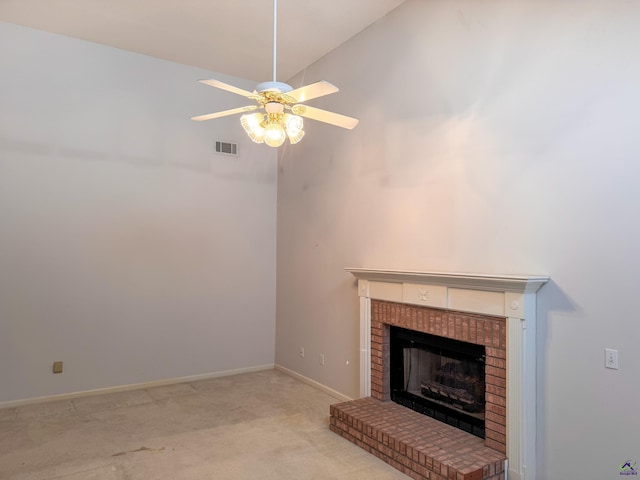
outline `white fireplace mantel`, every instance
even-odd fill
[[[345,270],[353,274],[356,278],[365,280],[398,283],[415,283],[440,285],[453,288],[467,288],[476,290],[523,293],[534,293],[549,280],[549,276],[513,275],[498,275],[486,274],[429,272],[382,270],[358,268],[346,268]]]
[[[360,393],[362,397],[371,396],[371,345],[371,299],[505,317],[507,324],[507,473],[509,480],[535,480],[536,448],[536,293],[550,278],[546,276],[534,275],[505,275],[404,271],[357,268],[345,268],[358,279],[358,292],[360,299]]]

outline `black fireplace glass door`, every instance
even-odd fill
[[[417,411],[484,438],[485,371],[484,358],[484,347],[481,346],[398,328],[392,326],[391,341],[391,395],[393,400]]]

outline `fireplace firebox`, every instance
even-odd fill
[[[481,438],[485,438],[485,346],[392,326],[390,330],[390,391],[392,400],[413,410],[463,430]]]

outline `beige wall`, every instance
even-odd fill
[[[636,375],[640,364],[637,287],[640,283],[640,258],[637,253],[640,158],[636,116],[640,108],[640,4],[622,1],[564,2],[477,1],[410,1],[292,79],[293,86],[322,79],[335,83],[342,92],[313,102],[316,106],[359,117],[362,123],[351,132],[307,121],[307,135],[301,144],[283,149],[279,162],[276,363],[353,397],[358,396],[358,304],[354,281],[343,267],[362,267],[461,272],[549,274],[553,280],[539,292],[538,385],[538,478],[617,478],[621,462],[640,460],[640,422],[636,413],[640,390]],[[604,369],[604,347],[620,349],[620,371]],[[325,366],[319,366],[319,354],[325,354]],[[305,347],[305,359],[298,356],[298,348]]]
[[[253,144],[242,134],[236,118],[198,124],[189,120],[192,115],[235,106],[233,97],[196,83],[213,73],[107,47],[0,23],[0,402],[231,370],[273,363],[275,327],[276,152]],[[225,157],[214,153],[214,140],[239,141],[239,157]],[[50,373],[53,360],[65,361],[62,375]],[[244,88],[252,88],[249,82],[228,78]]]

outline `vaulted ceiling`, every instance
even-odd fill
[[[0,0],[0,20],[43,30],[252,80],[257,81],[273,80],[273,0]],[[278,80],[285,81],[395,8],[406,0],[278,0],[278,25],[277,72]]]

